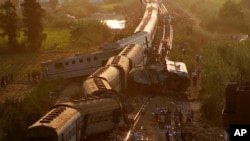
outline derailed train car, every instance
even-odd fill
[[[84,98],[86,99],[75,100],[70,102],[62,103],[57,105],[49,112],[43,117],[31,126],[29,127],[26,135],[27,141],[78,141],[83,140],[89,137],[100,133],[107,132],[125,125],[125,119],[123,114],[121,105],[119,99],[114,98],[110,94],[106,95]]]
[[[135,67],[142,64],[143,58],[143,53],[146,47],[148,47],[153,39],[152,33],[154,32],[149,33],[145,30],[141,30],[138,34],[143,35],[140,39],[139,45],[132,45],[126,46],[124,50],[120,54],[109,59],[105,66],[89,77],[84,81],[83,86],[85,97],[84,99],[69,102],[56,105],[51,111],[34,124],[28,128],[27,135],[27,141],[39,141],[43,140],[50,141],[65,141],[63,140],[77,141],[84,140],[86,137],[109,131],[126,123],[126,115],[133,110],[126,101],[125,96],[120,94],[127,86],[127,77],[130,70]],[[53,69],[50,73],[55,75],[52,77],[48,77],[48,79],[67,78],[72,78],[72,76],[76,77],[83,72],[74,74],[75,69],[69,68],[65,69],[68,59],[62,60],[59,59],[59,64],[57,64],[58,69],[61,69],[61,72],[53,71]],[[43,63],[42,68],[44,73],[49,74],[50,67],[55,67],[55,62],[51,61]],[[54,114],[53,111],[59,108],[66,109]],[[65,72],[65,76],[58,77],[58,74],[62,73]],[[92,63],[88,69],[91,69],[95,63]],[[72,64],[77,63],[73,60],[70,60]],[[155,23],[151,21],[146,24]],[[149,27],[156,28],[156,25]],[[84,71],[85,68],[78,68]],[[49,120],[46,123],[42,120]],[[148,30],[148,31],[152,31],[156,29]],[[159,11],[158,10],[153,8],[153,10]],[[157,17],[157,12],[154,12]],[[75,60],[75,57],[70,58]],[[67,71],[73,74],[66,73]],[[103,64],[102,60],[100,64]],[[48,67],[48,64],[52,66]],[[105,73],[106,70],[109,73]]]
[[[82,127],[82,123],[80,112],[79,112],[75,109],[68,107],[57,107],[52,110],[31,126],[29,127],[26,135],[27,141],[53,141],[74,140],[80,140],[80,136],[81,134],[80,132]]]
[[[142,65],[144,56],[143,55],[144,49],[141,45],[135,44],[131,45],[129,45],[124,48],[118,56],[112,57],[110,59],[105,66],[101,68],[88,77],[83,83],[83,89],[85,96],[91,95],[95,95],[102,92],[103,91],[108,90],[112,90],[118,92],[116,93],[120,93],[127,88],[127,80],[129,72],[131,69],[137,66]]]
[[[143,52],[144,48],[139,45],[129,45],[117,56],[110,58],[106,65],[91,75],[84,81],[83,86],[84,93],[86,98],[69,102],[58,104],[47,114],[34,124],[28,128],[27,135],[27,140],[30,141],[46,140],[51,141],[56,141],[67,140],[78,141],[83,139],[89,136],[109,131],[118,127],[125,125],[126,117],[128,113],[132,112],[133,108],[129,104],[121,93],[126,87],[127,83],[126,79],[129,71],[133,67],[142,63]],[[136,49],[137,54],[133,53]]]
[[[149,42],[149,45],[152,45],[152,43],[156,33],[156,30],[158,22],[158,18],[159,6],[157,2],[153,2],[151,3],[147,3],[146,8],[146,10],[142,19],[142,20],[135,30],[134,32],[136,33],[139,32],[143,31],[148,33],[147,36],[147,42]],[[151,48],[153,47],[151,46],[150,46],[148,47]]]
[[[120,49],[116,49],[118,50],[112,50],[104,52],[101,51],[85,55],[81,55],[77,54],[73,56],[59,59],[49,60],[41,63],[41,66],[42,74],[44,78],[49,80],[66,79],[78,77],[88,76],[99,68],[106,64],[107,60],[112,56],[116,55],[117,54],[122,50]]]
[[[51,80],[62,79],[66,79],[85,76],[89,75],[105,64],[109,58],[113,56],[118,54],[123,48],[130,44],[140,44],[144,48],[152,48],[152,44],[156,31],[158,20],[158,4],[155,2],[151,3],[147,3],[145,12],[142,20],[132,35],[123,39],[110,43],[108,43],[100,47],[100,51],[93,53],[84,55],[80,54],[69,57],[52,60],[45,61],[41,63],[41,70],[44,78]]]
[[[176,62],[168,60],[167,59],[166,64],[163,64],[159,62],[154,63],[149,66],[143,66],[137,67],[132,70],[131,71],[129,76],[130,76],[129,80],[131,85],[130,86],[132,90],[133,88],[134,87],[141,87],[145,90],[143,91],[154,92],[159,92],[174,91],[179,93],[183,93],[187,90],[190,85],[190,80],[188,72],[186,66],[183,62]]]

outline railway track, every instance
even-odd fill
[[[134,100],[133,104],[135,107],[135,108],[134,112],[130,113],[128,116],[129,122],[131,123],[129,127],[123,127],[119,129],[115,130],[112,131],[112,132],[100,134],[101,135],[96,135],[87,139],[86,141],[130,141],[132,140],[132,136],[135,129],[136,128],[138,128],[137,125],[140,119],[143,114],[145,109],[149,103],[149,98],[147,97],[143,97],[145,98],[133,98],[137,100]],[[142,134],[140,134],[140,138],[147,138]]]

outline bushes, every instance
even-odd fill
[[[218,124],[221,120],[221,112],[224,105],[224,95],[225,83],[229,81],[240,81],[241,79],[246,80],[250,80],[250,68],[246,66],[250,63],[250,57],[247,52],[250,52],[249,43],[241,43],[234,41],[226,42],[219,42],[211,43],[204,49],[203,56],[203,63],[202,65],[205,71],[204,71],[201,85],[202,89],[200,92],[202,103],[201,110],[204,114],[206,119],[217,122]]]
[[[73,24],[71,28],[70,34],[71,34],[71,42],[78,46],[93,45],[95,45],[100,44],[112,39],[113,37],[110,29],[104,24],[99,21],[95,20],[88,20],[84,21],[78,21]]]
[[[39,84],[39,86],[31,93],[26,95],[24,99],[20,101],[13,99],[7,99],[4,103],[0,103],[0,114],[1,118],[0,123],[0,140],[3,141],[20,141],[24,140],[24,136],[26,131],[28,127],[38,120],[41,116],[45,114],[52,105],[53,104],[49,97],[49,89],[53,87],[56,83],[42,83],[44,84]]]

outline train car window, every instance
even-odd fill
[[[73,59],[72,64],[75,64],[75,60],[74,61]]]
[[[65,65],[69,65],[69,63],[67,62],[65,62]]]
[[[90,62],[92,60],[89,58],[87,58],[87,61]]]
[[[95,55],[94,60],[98,60],[98,59]]]
[[[83,63],[83,60],[81,59],[78,61],[81,63]]]
[[[55,67],[56,69],[60,69],[64,68],[64,64],[60,62],[61,63],[55,63]]]

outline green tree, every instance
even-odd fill
[[[24,0],[24,2],[20,5],[22,6],[23,20],[25,27],[24,32],[27,37],[29,43],[29,47],[34,50],[39,50],[37,49],[41,48],[42,42],[45,38],[45,34],[43,34],[43,28],[42,19],[45,13],[45,10],[41,8],[41,5],[35,0]]]
[[[98,7],[95,5],[89,2],[89,0],[73,0],[71,1],[64,1],[59,9],[60,11],[64,11],[65,14],[69,14],[75,16],[77,18],[81,18],[90,17],[88,16],[98,11]]]
[[[244,80],[249,80],[250,76],[250,68],[247,66],[250,62],[250,57],[248,54],[249,51],[250,53],[249,42],[240,43],[236,42],[230,42],[230,44],[226,41],[216,41],[211,43],[203,48],[203,53],[202,68],[205,70],[202,72],[201,89],[199,93],[201,100],[201,112],[203,112],[205,118],[211,121],[216,121],[216,123],[221,122],[221,112],[225,104],[224,102],[225,96],[225,86],[224,88],[226,82],[234,81],[238,82],[241,80],[246,81]]]
[[[230,0],[228,0],[228,2],[227,0],[219,10],[219,17],[223,23],[227,25],[238,26],[243,24],[244,22],[244,15],[237,4],[236,4]]]
[[[71,37],[71,41],[76,45],[95,45],[100,44],[106,42],[112,38],[113,37],[111,31],[108,27],[108,26],[104,24],[97,20],[89,20],[87,21],[79,21],[74,23],[71,27],[71,32],[70,30]]]
[[[7,42],[8,48],[13,49],[13,50],[17,48],[17,38],[18,32],[17,21],[17,16],[15,7],[10,1],[6,1],[5,3],[0,6],[0,25],[3,31],[1,34],[3,36],[8,36],[8,44]]]

